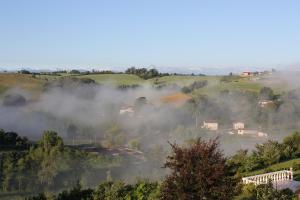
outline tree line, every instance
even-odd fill
[[[87,186],[83,186],[79,181],[82,168],[86,168],[91,171],[91,166],[85,166],[86,163],[97,162],[91,159],[88,154],[71,148],[64,145],[63,141],[56,132],[50,131],[46,131],[43,135],[42,139],[30,148],[28,152],[17,151],[5,152],[1,152],[1,191],[42,191],[46,189],[51,191],[55,191],[67,188],[66,186],[74,185],[73,189],[65,190],[55,195],[48,193],[43,193],[26,199],[31,200],[48,200],[52,199],[63,200],[75,200],[79,199],[94,200],[116,200],[120,199],[141,200],[150,200],[155,199],[168,200],[213,199],[218,200],[242,199],[246,200],[283,199],[287,200],[295,198],[295,194],[289,189],[281,190],[275,190],[271,183],[259,186],[249,185],[241,185],[240,169],[237,167],[236,156],[229,158],[225,157],[219,147],[218,138],[212,139],[206,141],[200,138],[181,146],[175,143],[170,143],[171,149],[171,153],[167,157],[163,167],[169,170],[169,173],[160,181],[153,182],[145,180],[141,180],[133,184],[126,183],[122,181],[115,180],[107,174],[107,170],[102,172],[108,175],[107,181],[103,182],[93,189]],[[295,133],[285,139],[282,144],[284,148],[285,156],[289,155],[291,159],[299,155],[299,133]],[[266,158],[271,154],[266,154]],[[268,159],[265,160],[269,164]]]
[[[29,141],[27,137],[22,137],[17,134],[18,133],[12,132],[5,132],[4,130],[0,129],[0,151],[7,149],[28,149],[30,145]]]
[[[282,143],[274,140],[270,140],[266,142],[261,144],[257,144],[254,150],[250,153],[246,150],[240,150],[228,160],[228,164],[231,168],[233,172],[245,173],[260,169],[265,169],[265,172],[269,172],[273,170],[269,167],[274,164],[284,161],[291,160],[291,159],[300,158],[300,132],[296,132],[291,135],[284,138]],[[292,166],[294,170],[298,170],[300,166],[296,165]]]
[[[116,165],[119,161],[116,159],[108,158],[104,156],[98,156],[86,153],[83,151],[64,145],[62,138],[54,131],[45,131],[41,139],[37,143],[29,144],[26,139],[20,137],[15,134],[10,132],[2,134],[0,131],[0,136],[4,135],[6,137],[0,137],[0,144],[11,145],[9,151],[6,149],[1,149],[0,154],[0,190],[4,192],[19,191],[27,191],[34,192],[46,189],[55,190],[59,190],[63,188],[67,188],[78,180],[87,177],[86,172],[88,171],[92,174],[97,172],[104,173],[112,166]],[[20,151],[20,147],[27,148]]]

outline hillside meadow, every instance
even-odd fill
[[[41,92],[45,83],[59,79],[65,77],[88,78],[93,79],[96,83],[101,84],[110,84],[115,86],[126,85],[170,85],[175,84],[180,87],[186,86],[196,81],[207,81],[207,86],[202,88],[195,91],[194,92],[195,95],[203,94],[204,95],[212,95],[221,91],[227,90],[231,91],[233,90],[258,92],[264,85],[264,82],[260,81],[254,81],[247,78],[239,77],[231,81],[224,82],[220,80],[222,80],[222,76],[202,76],[180,75],[175,75],[167,76],[145,80],[135,75],[129,74],[100,74],[78,75],[74,75],[66,73],[61,73],[57,75],[34,75],[28,74],[6,73],[0,73],[0,94],[3,94],[7,89],[14,88],[19,88],[31,92],[36,95]]]

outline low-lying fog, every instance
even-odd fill
[[[55,130],[68,142],[68,128],[72,125],[76,125],[79,139],[93,139],[93,142],[99,142],[109,134],[110,129],[115,128],[118,136],[125,142],[118,145],[126,146],[129,139],[136,138],[140,141],[142,150],[158,145],[168,146],[167,141],[174,141],[181,143],[189,139],[197,137],[214,137],[220,134],[220,142],[226,154],[232,153],[241,148],[251,148],[258,142],[264,142],[265,138],[255,138],[232,136],[228,135],[228,131],[232,126],[233,121],[243,121],[248,128],[260,130],[268,133],[269,138],[281,138],[299,129],[299,91],[292,93],[297,96],[291,100],[287,90],[281,98],[283,102],[276,111],[263,112],[256,103],[259,98],[244,92],[221,92],[210,98],[195,97],[191,102],[181,106],[177,106],[170,103],[163,103],[161,97],[179,92],[181,88],[172,86],[157,89],[149,85],[143,85],[137,88],[119,89],[108,84],[100,85],[92,83],[85,84],[77,81],[66,81],[66,83],[49,84],[38,98],[32,99],[30,92],[14,88],[7,91],[3,96],[20,94],[26,99],[26,103],[21,105],[7,105],[0,103],[0,127],[7,131],[14,131],[21,135],[26,136],[34,140],[38,140],[44,130]],[[296,88],[299,84],[298,77],[292,78],[286,73],[277,73],[265,81],[267,81],[269,88],[279,80],[285,80],[292,89]],[[218,120],[221,131],[208,135],[201,127],[203,120]],[[120,115],[120,109],[129,106],[135,106],[134,114]],[[137,106],[138,97],[146,97],[147,103]],[[198,127],[196,127],[196,118],[197,120]]]

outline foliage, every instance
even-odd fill
[[[130,67],[132,68],[128,68],[125,72],[127,74],[134,74],[144,79],[148,79],[157,77],[161,76],[165,76],[169,74],[163,74],[159,73],[156,69],[153,68],[148,70],[147,68],[140,68]]]
[[[25,69],[18,71],[18,73],[23,74],[31,74],[31,72],[27,70],[23,70]]]
[[[28,140],[26,137],[22,137],[17,134],[18,133],[12,132],[5,132],[5,131],[0,129],[0,150],[8,148],[25,149],[29,148],[30,145]]]
[[[283,149],[284,155],[286,159],[296,158],[300,156],[300,133],[298,132],[296,132],[291,135],[284,138],[283,143]]]
[[[242,193],[234,199],[237,200],[296,200],[297,198],[295,194],[289,189],[277,190],[273,188],[272,182],[268,182],[270,183],[266,184],[255,186],[252,184],[245,185],[242,190]]]
[[[135,100],[134,105],[135,109],[139,110],[141,108],[147,104],[148,102],[146,98],[147,97],[139,97]]]
[[[72,69],[74,70],[72,70],[68,73],[73,74],[80,74],[80,71],[78,70]]]
[[[230,167],[232,172],[241,172],[239,173],[250,172],[259,169],[267,168],[272,165],[280,162],[286,160],[290,160],[295,158],[299,158],[300,154],[300,135],[297,131],[291,135],[284,138],[282,143],[275,141],[269,140],[264,143],[256,145],[255,149],[249,154],[247,150],[240,150],[234,155],[228,159],[227,163]]]
[[[207,80],[202,80],[204,81],[195,81],[191,84],[189,86],[185,86],[180,90],[184,93],[189,93],[193,91],[194,90],[202,88],[206,86],[207,86],[208,82]]]
[[[5,95],[3,101],[3,105],[6,106],[20,106],[25,105],[26,101],[26,100],[22,95],[18,94],[7,94],[9,95]]]
[[[136,84],[129,85],[125,84],[121,84],[120,86],[119,84],[117,88],[121,90],[134,89],[141,87],[140,85]]]
[[[40,141],[38,141],[36,145],[29,145],[27,139],[21,138],[15,133],[6,133],[1,130],[0,133],[1,142],[3,143],[12,145],[16,151],[0,152],[0,190],[5,191],[39,191],[45,189],[59,189],[67,187],[76,181],[84,177],[87,169],[91,174],[94,171],[102,170],[116,164],[117,160],[95,155],[90,155],[78,150],[65,146],[62,140],[55,131],[45,131]],[[27,147],[26,151],[19,151],[18,147],[24,147],[24,144]]]
[[[272,89],[268,87],[263,87],[260,91],[260,99],[265,100],[273,100],[275,96],[274,97],[274,93]]]
[[[69,77],[64,77],[54,81],[48,82],[44,85],[44,89],[45,91],[49,91],[53,89],[60,89],[60,91],[73,95],[77,98],[89,99],[93,98],[96,94],[97,90],[96,89],[97,84],[96,83],[93,79],[84,77],[85,78],[79,78],[71,76]]]
[[[201,199],[221,199],[223,200],[232,198],[234,189],[237,181],[229,175],[229,171],[225,163],[226,160],[218,148],[218,144],[216,140],[217,139],[206,142],[199,138],[197,141],[188,148],[180,147],[175,144],[171,144],[172,150],[172,154],[168,156],[164,167],[171,169],[171,174],[166,177],[162,185],[162,199],[180,199],[184,200]]]
[[[97,186],[95,190],[89,189],[84,189],[78,184],[72,189],[68,191],[64,191],[60,193],[56,196],[52,196],[47,198],[45,194],[41,194],[37,196],[26,199],[29,200],[86,200],[157,200],[159,197],[159,191],[160,189],[158,183],[151,183],[147,181],[140,181],[135,184],[131,185],[123,182],[104,182]]]

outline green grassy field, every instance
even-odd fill
[[[249,91],[258,93],[263,86],[263,85],[257,82],[252,81],[246,78],[240,78],[234,81],[228,82],[221,82],[221,77],[211,77],[207,79],[208,81],[208,86],[205,87],[201,89],[194,91],[194,94],[197,95],[203,94],[204,95],[213,95],[225,90],[232,91]]]
[[[221,77],[217,76],[182,76],[174,75],[172,76],[166,76],[158,78],[149,79],[148,82],[150,83],[154,83],[156,80],[161,83],[171,84],[175,83],[179,85],[180,86],[188,85],[195,81],[207,80],[207,81],[212,83],[216,81],[219,81]]]
[[[4,86],[0,86],[0,97],[2,93],[3,94],[7,89],[8,88]]]
[[[208,95],[215,94],[223,90],[244,90],[258,92],[263,85],[259,82],[250,80],[246,78],[237,78],[236,80],[229,82],[220,82],[222,76],[168,76],[146,80],[143,79],[135,75],[125,74],[101,74],[79,75],[74,75],[63,73],[58,76],[52,75],[37,75],[33,78],[32,75],[18,74],[10,74],[4,73],[0,75],[0,94],[4,92],[7,89],[13,87],[18,87],[22,89],[28,90],[34,93],[38,94],[42,89],[44,84],[49,81],[57,80],[63,77],[69,76],[73,76],[79,78],[90,78],[94,80],[100,84],[127,85],[140,84],[162,84],[166,85],[171,84],[176,84],[181,87],[186,86],[190,84],[194,81],[208,80],[208,85],[201,89],[194,91],[193,95],[204,94]]]
[[[45,82],[44,80],[39,79],[32,77],[32,75],[19,74],[13,73],[0,73],[0,94],[7,90],[8,89],[13,88],[17,88],[25,90],[31,92],[34,96],[39,94],[41,91]]]
[[[300,165],[300,158],[296,159],[295,159],[279,163],[272,165],[269,167],[264,169],[258,170],[251,172],[242,174],[242,176],[251,176],[265,173],[273,171],[277,171],[285,169],[289,169],[291,167],[295,165]],[[294,179],[300,181],[300,170],[295,170],[294,173]]]
[[[126,85],[141,84],[145,82],[146,81],[136,75],[126,74],[92,74],[90,75],[83,75],[79,77],[82,78],[89,78],[94,80],[98,83],[111,83],[115,85],[119,85],[124,84]]]

